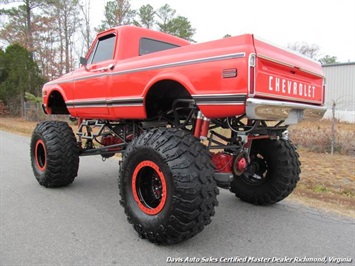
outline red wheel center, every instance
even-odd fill
[[[38,140],[35,147],[35,156],[36,164],[39,170],[43,172],[46,168],[46,160],[47,156],[44,142],[42,141],[44,140]]]
[[[163,208],[166,202],[167,196],[167,190],[166,181],[164,175],[156,163],[148,160],[143,161],[137,165],[134,171],[132,181],[132,187],[134,199],[137,203],[140,209],[145,213],[149,215],[155,215],[159,213]]]

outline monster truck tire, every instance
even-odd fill
[[[215,213],[214,208],[218,203],[216,197],[219,191],[213,178],[214,169],[207,149],[189,133],[181,130],[173,129],[155,129],[143,133],[131,142],[124,155],[119,177],[119,187],[121,198],[120,204],[124,207],[128,219],[141,238],[145,238],[156,244],[174,244],[190,238],[203,230],[205,225],[211,223],[211,218]]]
[[[66,186],[72,183],[77,175],[79,163],[79,151],[73,131],[66,122],[52,121],[38,123],[32,135],[30,147],[32,169],[36,178],[40,185],[50,188]]]
[[[234,192],[237,197],[244,201],[257,205],[270,205],[282,200],[288,196],[294,189],[299,179],[300,167],[299,157],[293,145],[287,140],[257,140],[252,142],[251,157],[251,162],[246,172],[240,176],[236,176],[231,186],[231,191]],[[257,174],[259,179],[252,178],[252,174]]]

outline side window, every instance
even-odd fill
[[[93,57],[94,53],[95,55],[96,46],[97,48],[97,43],[95,43],[95,45],[88,58],[87,59],[88,64],[91,64]]]
[[[144,55],[156,52],[162,51],[179,47],[178,45],[168,43],[156,40],[145,38],[143,38],[140,40],[139,55]]]
[[[88,62],[92,64],[95,63],[111,59],[113,59],[116,40],[116,35],[112,34],[103,37],[99,39],[93,53],[91,53],[88,59]]]

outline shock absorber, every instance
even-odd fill
[[[198,111],[198,113],[196,119],[195,126],[194,135],[196,138],[200,138],[201,129],[203,121],[203,117],[204,117],[201,111]]]
[[[201,111],[198,111],[197,118],[196,118],[194,134],[195,137],[200,139],[203,140],[207,139],[207,135],[209,130],[210,120],[211,119],[209,119],[203,115]]]
[[[207,135],[209,130],[210,120],[211,119],[209,119],[205,117],[204,116],[202,125],[201,130],[200,139],[203,140],[207,139]]]

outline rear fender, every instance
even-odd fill
[[[160,111],[166,112],[172,109],[173,104],[176,99],[192,99],[191,94],[194,91],[193,86],[184,76],[178,73],[170,72],[166,72],[158,75],[151,80],[146,87],[143,94],[144,100],[144,107],[146,112],[146,116],[149,118],[156,116]]]
[[[191,82],[183,75],[177,72],[168,71],[160,73],[149,81],[143,92],[143,96],[145,100],[150,89],[157,83],[164,80],[171,80],[181,84],[189,93],[191,95],[195,94],[195,89]]]

